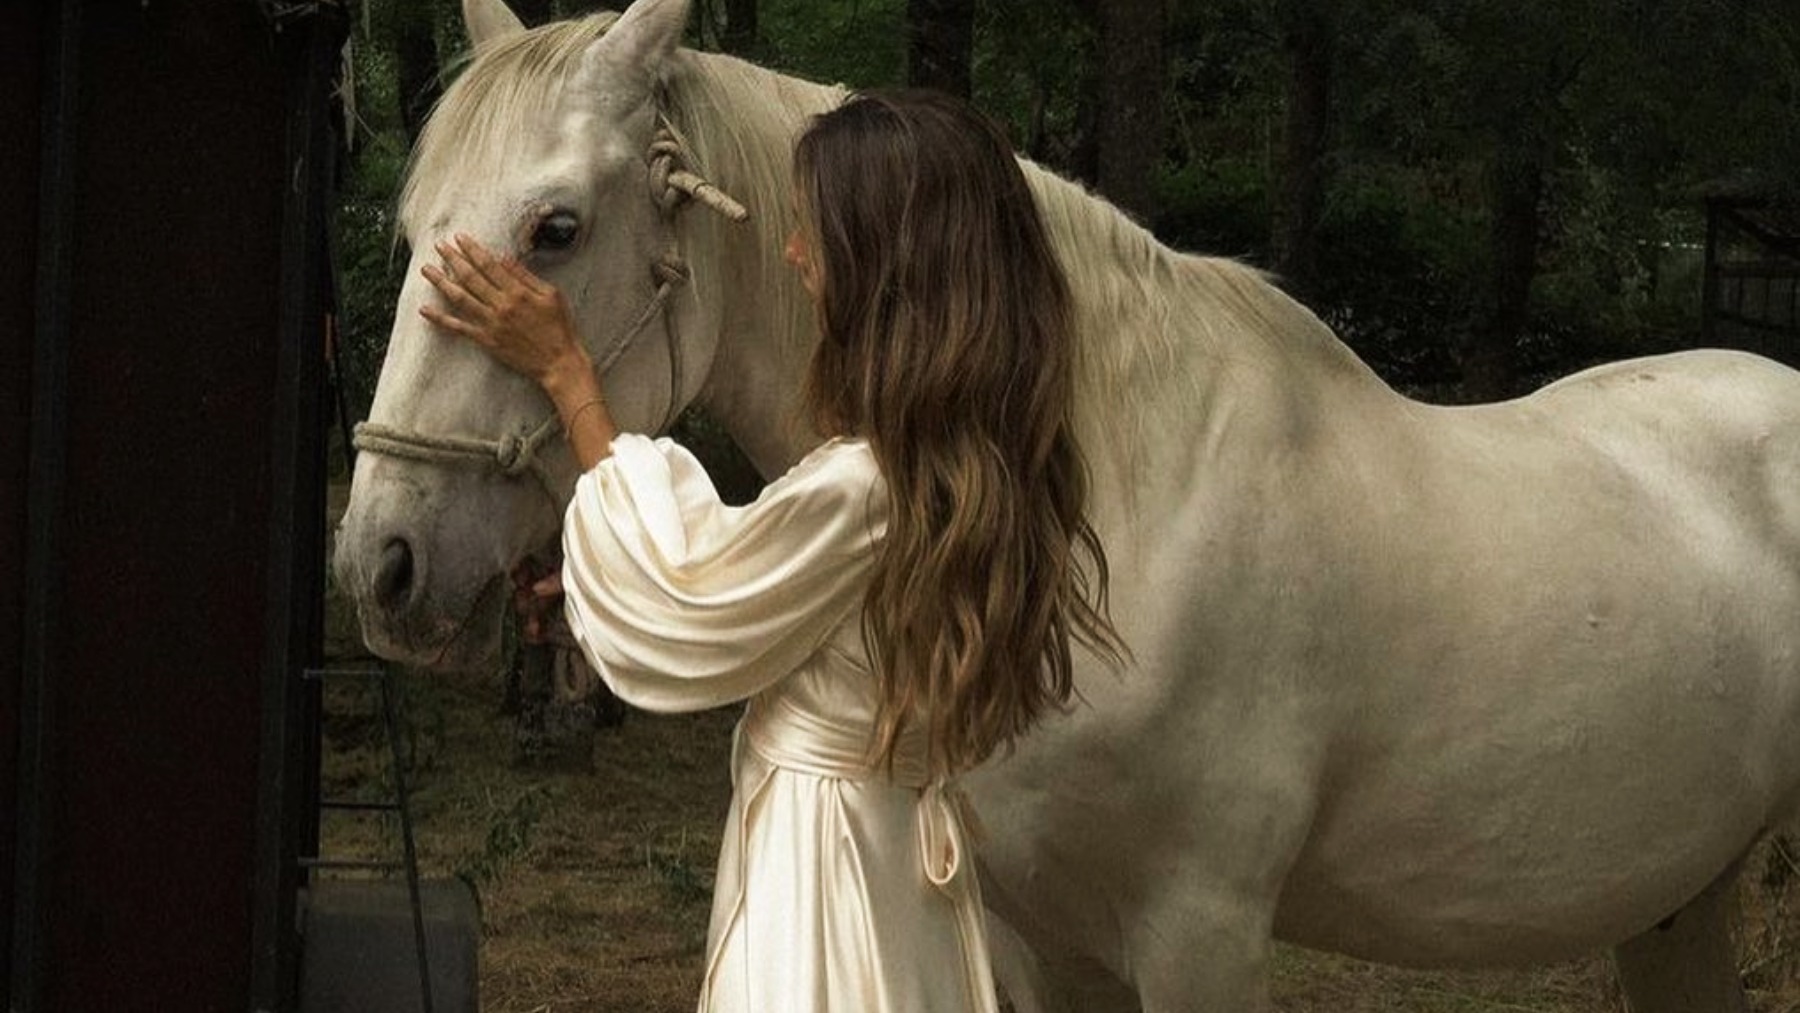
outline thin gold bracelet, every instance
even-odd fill
[[[565,440],[571,439],[574,426],[582,414],[590,408],[597,406],[604,406],[604,398],[596,396],[580,404],[570,415],[564,427]]]

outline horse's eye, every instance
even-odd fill
[[[568,250],[575,244],[580,232],[580,222],[574,214],[566,211],[557,211],[547,215],[537,223],[531,237],[531,246],[534,251],[554,252]]]

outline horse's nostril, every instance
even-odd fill
[[[396,611],[406,603],[412,590],[414,574],[414,559],[409,543],[403,539],[395,538],[388,541],[383,548],[374,586],[376,600],[382,607]]]

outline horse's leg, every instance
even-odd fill
[[[987,920],[991,958],[996,980],[1015,1013],[1139,1013],[1140,1007],[1132,990],[1097,961],[1064,951],[1036,950],[1002,919],[990,912]]]
[[[1270,913],[1262,903],[1221,895],[1197,897],[1190,893],[1185,899],[1194,909],[1149,911],[1132,933],[1132,962],[1134,982],[1144,1013],[1187,1013],[1216,1010],[1237,1013],[1264,1013],[1272,1009],[1269,993],[1269,977],[1273,948]]]
[[[1273,948],[1268,918],[1245,912],[1246,917],[1196,919],[1192,912],[1153,912],[1132,936],[1134,984],[1125,983],[1097,961],[1071,953],[1035,951],[999,919],[989,916],[990,949],[996,978],[1016,1013],[1174,1013],[1195,1010],[1228,1010],[1237,1013],[1259,1013],[1269,1008],[1268,967]],[[1221,906],[1206,904],[1216,915]]]
[[[1660,924],[1616,946],[1613,956],[1632,1013],[1745,1013],[1747,1006],[1731,942],[1731,925],[1736,912],[1735,887],[1741,861],[1734,863],[1697,896]]]

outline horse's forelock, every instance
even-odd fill
[[[399,203],[400,221],[415,224],[444,191],[459,188],[473,180],[493,178],[516,158],[518,129],[552,104],[590,45],[607,31],[620,15],[610,11],[601,11],[584,18],[547,24],[523,33],[504,37],[479,47],[433,109],[411,155]]]
[[[682,50],[656,73],[659,111],[681,141],[683,165],[753,209],[748,225],[727,224],[711,214],[684,214],[683,252],[695,264],[711,262],[718,270],[695,273],[690,286],[701,300],[713,299],[732,273],[742,291],[756,292],[772,334],[796,344],[810,339],[810,305],[788,275],[781,252],[790,217],[792,143],[811,116],[842,102],[844,89],[787,77],[732,57]],[[481,46],[435,107],[412,154],[398,208],[403,228],[429,227],[446,194],[473,189],[519,168],[521,134],[557,106],[577,75],[584,55],[619,17],[609,11],[576,21],[553,23]],[[705,257],[726,242],[735,249],[731,257]]]
[[[792,143],[810,116],[841,102],[845,90],[787,77],[733,58],[709,54],[687,54],[667,73],[660,95],[666,115],[682,139],[688,166],[757,210],[750,228],[757,233],[755,275],[778,304],[777,314],[801,319],[804,309],[790,297],[780,250],[789,199]],[[518,130],[556,102],[588,48],[610,28],[619,15],[605,10],[580,20],[553,23],[482,46],[437,104],[412,154],[399,204],[401,224],[418,226],[443,194],[499,175],[518,158]]]

